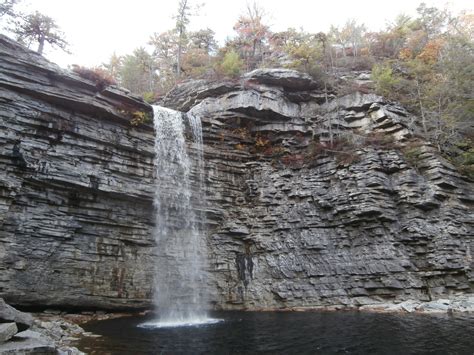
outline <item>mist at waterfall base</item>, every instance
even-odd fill
[[[138,326],[146,328],[156,328],[198,325],[218,322],[220,320],[207,317],[208,299],[205,286],[206,282],[207,249],[205,238],[205,216],[198,204],[205,200],[203,193],[203,175],[202,132],[200,118],[154,105],[156,187],[154,199],[154,206],[156,213],[156,226],[154,231],[157,248],[154,301],[157,317]],[[185,138],[188,131],[191,139]]]
[[[82,351],[93,354],[252,354],[260,353],[269,354],[461,354],[472,355],[474,347],[474,317],[470,315],[453,315],[389,314],[342,311],[338,312],[220,312],[210,314],[217,318],[225,318],[225,322],[197,327],[187,327],[148,329],[136,327],[145,321],[143,317],[128,317],[90,323],[83,326],[86,330],[103,336],[99,338],[85,337],[78,346]]]

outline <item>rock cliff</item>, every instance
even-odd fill
[[[154,222],[152,208],[153,184],[153,129],[149,127],[132,127],[126,113],[138,111],[150,112],[151,108],[142,101],[115,88],[99,89],[92,83],[72,73],[62,70],[35,53],[27,50],[5,37],[0,38],[0,293],[9,303],[23,305],[52,305],[74,307],[134,308],[148,306],[151,295],[153,256],[153,240],[150,231]]]
[[[163,99],[162,105],[201,117],[203,124],[206,191],[207,199],[198,207],[208,212],[209,284],[214,307],[228,309],[257,309],[326,306],[334,305],[357,306],[389,301],[422,300],[473,291],[473,185],[437,154],[436,150],[413,133],[413,117],[401,107],[375,95],[357,92],[343,96],[322,90],[322,84],[301,73],[284,69],[259,70],[249,73],[237,81],[213,83],[194,81],[179,85]],[[153,130],[149,126],[132,127],[126,112],[150,112],[150,106],[112,86],[102,90],[90,82],[58,68],[5,38],[0,36],[0,167],[0,295],[12,304],[113,308],[136,308],[150,306],[154,267],[153,214],[152,201],[155,179],[153,167]]]
[[[428,144],[413,135],[414,118],[401,107],[373,94],[356,93],[339,97],[325,96],[320,86],[307,76],[289,69],[255,70],[237,82],[205,85],[201,82],[188,83],[177,88],[164,99],[164,104],[200,116],[203,121],[209,204],[215,211],[209,243],[211,254],[211,279],[217,283],[216,304],[225,309],[252,309],[327,306],[359,306],[412,299],[426,301],[459,293],[473,292],[473,184],[461,175]]]

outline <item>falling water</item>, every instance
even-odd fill
[[[205,274],[207,256],[203,230],[204,222],[204,213],[196,207],[196,202],[203,202],[203,163],[201,122],[199,118],[154,105],[156,169],[157,181],[154,199],[156,214],[156,222],[155,237],[158,250],[154,298],[159,320],[142,324],[143,327],[164,327],[210,323],[217,321],[207,317],[206,311],[207,305]],[[192,137],[191,150],[186,143],[184,118],[188,121]]]

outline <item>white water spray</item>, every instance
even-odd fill
[[[154,299],[158,314],[158,320],[140,325],[144,327],[167,327],[213,323],[218,320],[207,318],[208,299],[206,293],[205,271],[207,259],[207,251],[203,229],[205,224],[204,213],[197,210],[196,201],[203,202],[203,171],[202,132],[200,118],[157,106],[154,106],[155,144],[155,164],[157,179],[154,201],[156,216],[155,238],[158,250],[157,270],[155,280],[155,294]],[[184,118],[187,118],[192,136],[192,154],[188,154],[185,132]]]

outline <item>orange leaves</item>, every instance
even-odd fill
[[[444,40],[440,38],[429,41],[428,43],[427,43],[421,52],[417,57],[417,58],[421,60],[427,64],[432,64],[436,62],[438,60],[439,54],[441,50],[444,45]]]
[[[117,84],[115,80],[109,73],[107,70],[99,67],[88,68],[80,66],[74,65],[73,66],[72,70],[81,77],[88,80],[92,81],[96,86],[98,90],[102,91],[108,86]]]
[[[398,57],[402,60],[406,60],[405,61],[413,58],[413,51],[411,49],[407,48],[403,48],[399,53]]]
[[[420,60],[426,64],[433,64],[438,61],[439,55],[442,49],[445,44],[444,40],[440,38],[436,38],[427,42],[427,44],[423,46],[421,50],[417,51],[411,48],[407,47],[403,48],[399,53],[398,57],[402,60],[407,61],[415,58]]]

